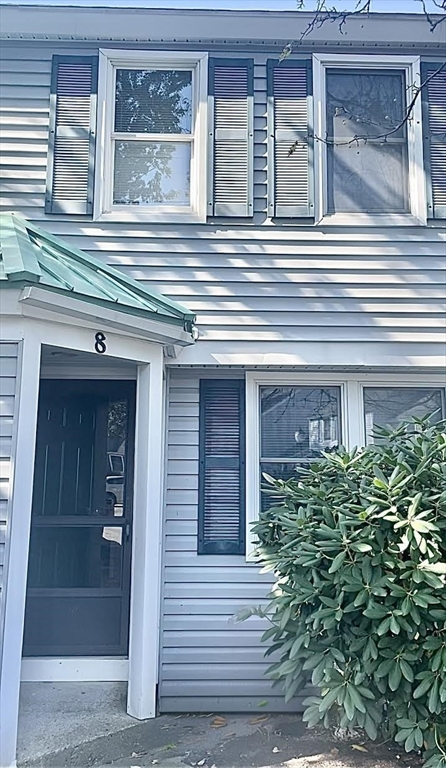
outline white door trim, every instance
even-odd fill
[[[163,351],[159,347],[157,359],[153,358],[150,366],[140,366],[138,370],[136,416],[135,453],[139,460],[135,462],[133,517],[133,546],[131,579],[130,614],[128,713],[139,720],[156,716],[156,685],[158,681],[158,668],[160,617],[161,569],[163,499],[164,415],[164,380]]]
[[[107,351],[101,356],[134,362],[138,367],[137,390],[134,499],[130,624],[128,713],[139,719],[154,717],[156,713],[156,689],[158,678],[158,664],[161,561],[163,430],[163,352],[161,345],[121,335],[104,323],[100,329],[107,334]],[[23,339],[22,370],[19,387],[16,446],[10,533],[7,543],[9,570],[5,600],[3,653],[0,674],[0,768],[13,768],[15,764],[25,605],[38,400],[40,380],[41,344],[89,352],[94,351],[95,327],[85,327],[20,317],[16,327]],[[34,679],[42,679],[49,675],[47,661],[41,666],[42,675],[38,678],[34,661]]]

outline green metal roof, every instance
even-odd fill
[[[136,281],[86,253],[70,245],[14,214],[0,214],[0,287],[38,286],[60,294],[68,294],[76,298],[126,313],[182,327],[187,333],[192,333],[195,316],[184,307],[141,285]]]

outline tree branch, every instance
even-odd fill
[[[340,34],[346,34],[346,24],[349,19],[370,14],[373,9],[373,0],[358,0],[353,11],[340,10],[333,6],[328,5],[329,0],[317,0],[315,9],[313,13],[313,17],[301,34],[297,41],[292,41],[286,45],[282,52],[279,60],[281,61],[289,56],[292,52],[294,46],[300,44],[306,38],[310,36],[315,29],[320,29],[326,22],[337,23]],[[432,33],[441,24],[446,20],[446,0],[430,0],[442,13],[439,18],[435,18],[427,7],[427,0],[413,0],[422,5],[423,13]],[[307,0],[296,0],[296,7],[297,11],[304,11]]]
[[[424,15],[430,27],[430,31],[432,32],[446,19],[446,15],[434,20],[432,16],[428,10],[426,6],[426,0],[415,0],[422,5]],[[433,4],[441,11],[446,12],[446,0],[432,0]]]
[[[379,140],[386,141],[388,137],[394,134],[402,128],[410,119],[416,102],[422,91],[432,79],[446,69],[446,62],[443,62],[440,66],[427,77],[419,86],[413,85],[414,94],[406,109],[404,116],[398,124],[388,131],[375,136],[356,135],[347,141],[336,141],[321,137],[315,134],[311,135],[314,140],[322,142],[327,145],[334,146],[351,146],[356,143],[357,145],[361,140],[365,144],[370,140],[374,141]],[[296,140],[290,147],[288,155],[292,155],[303,143]],[[350,117],[357,119],[353,114]]]

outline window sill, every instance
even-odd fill
[[[381,226],[385,227],[404,226],[418,227],[427,225],[427,218],[420,218],[411,214],[377,214],[373,215],[358,213],[347,214],[346,212],[341,214],[327,214],[323,216],[315,222],[316,226],[368,226],[377,227]]]
[[[206,223],[206,213],[202,214],[187,208],[185,211],[170,211],[135,210],[123,211],[121,210],[99,213],[94,216],[94,221],[98,222],[121,223],[130,223],[159,224]]]

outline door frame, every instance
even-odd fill
[[[21,354],[15,424],[13,477],[11,482],[10,529],[6,544],[7,554],[5,566],[9,570],[4,599],[3,646],[0,668],[0,713],[2,718],[0,764],[13,765],[10,756],[15,753],[22,660],[22,648],[31,517],[33,479],[42,345],[95,354],[95,335],[99,330],[107,336],[107,348],[103,356],[134,364],[137,370],[133,528],[130,603],[127,713],[139,720],[156,716],[158,669],[161,579],[161,537],[162,533],[165,400],[163,347],[139,336],[137,327],[133,337],[129,332],[117,333],[113,326],[97,319],[99,327],[81,321],[74,326],[65,315],[53,313],[49,317],[37,309],[27,308],[27,317],[6,318],[2,324],[2,337],[20,340]],[[97,678],[92,670],[91,659],[87,659],[89,671],[85,669],[86,679],[111,680],[110,659],[102,668],[98,658]],[[78,672],[66,666],[64,679],[80,679],[79,663],[82,659],[77,659]],[[126,664],[119,658],[116,671],[117,679],[122,680]],[[36,680],[36,668],[27,672],[25,663],[24,677]],[[53,670],[46,669],[46,675],[54,675],[59,664],[54,659]]]

